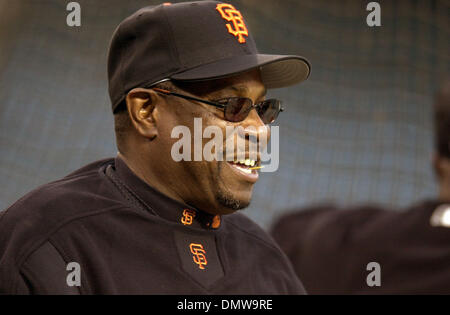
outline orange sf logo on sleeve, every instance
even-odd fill
[[[248,36],[248,31],[243,19],[243,17],[240,11],[236,10],[234,6],[230,4],[221,3],[217,5],[216,9],[218,10],[222,17],[222,18],[231,23],[225,24],[229,32],[230,33],[238,38],[239,43],[245,43],[246,40],[243,35]]]
[[[198,268],[204,270],[206,265],[207,265],[206,252],[203,247],[203,245],[199,244],[191,243],[189,247],[191,252],[193,255],[193,261],[200,267]]]
[[[195,212],[189,209],[185,209],[183,212],[183,217],[181,218],[181,222],[185,225],[191,225],[193,223],[193,219],[195,216],[196,215]]]

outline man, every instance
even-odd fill
[[[228,4],[212,1],[203,1],[146,7],[124,20],[113,34],[108,61],[109,89],[115,121],[118,156],[89,164],[62,179],[38,188],[21,199],[0,215],[0,292],[13,294],[300,294],[305,292],[287,259],[270,237],[246,217],[235,212],[250,204],[253,186],[257,180],[260,157],[250,160],[250,142],[270,137],[268,127],[282,110],[278,101],[265,99],[266,89],[291,85],[306,80],[310,71],[308,62],[302,57],[263,55],[257,53],[256,46],[240,12]],[[201,119],[204,128],[213,126],[224,132],[228,126],[242,128],[232,136],[244,141],[246,149],[243,161],[234,155],[223,160],[174,161],[172,151],[178,139],[171,138],[175,129],[187,127],[194,143],[195,119]],[[228,142],[224,139],[222,148],[217,148],[216,155],[228,153]]]
[[[342,210],[332,205],[323,205],[310,208],[300,212],[284,216],[273,227],[272,234],[291,260],[297,273],[301,278],[308,293],[317,294],[450,294],[450,272],[448,267],[450,260],[449,244],[450,240],[450,82],[446,82],[435,102],[435,127],[436,151],[433,163],[440,191],[438,200],[429,200],[420,202],[401,212],[384,209],[377,206],[366,206]]]

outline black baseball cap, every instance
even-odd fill
[[[263,82],[267,89],[286,87],[300,82],[308,78],[310,71],[310,64],[304,57],[292,55],[277,55],[259,54],[254,41],[242,14],[233,5],[216,1],[195,1],[197,2],[167,3],[143,8],[124,20],[114,32],[110,46],[108,62],[109,92],[114,112],[123,101],[130,90],[137,87],[147,87],[166,79],[185,81],[202,81],[228,77],[254,69],[259,68]]]

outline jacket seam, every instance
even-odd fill
[[[23,263],[28,259],[31,254],[32,254],[43,245],[48,241],[51,236],[67,225],[72,222],[78,220],[88,217],[103,214],[110,211],[118,210],[123,209],[122,205],[118,206],[114,206],[94,212],[86,214],[73,216],[61,222],[50,230],[43,238],[30,245],[29,249],[23,254],[19,257],[17,267],[21,268]]]

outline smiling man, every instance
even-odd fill
[[[255,224],[237,211],[249,205],[254,184],[258,179],[259,153],[251,149],[254,142],[259,145],[270,137],[268,125],[274,122],[281,110],[280,101],[265,98],[266,90],[295,84],[307,79],[310,70],[308,62],[300,56],[279,56],[258,54],[255,44],[240,12],[228,4],[212,1],[161,5],[143,8],[122,22],[113,35],[108,60],[109,89],[115,121],[116,140],[119,152],[117,157],[94,162],[55,182],[42,186],[25,196],[0,215],[0,293],[16,294],[302,294],[304,290],[287,259],[270,237]],[[195,119],[201,119],[203,128],[214,127],[226,133],[227,127],[239,128],[232,138],[243,140],[245,156],[229,155],[230,142],[224,138],[216,154],[226,159],[174,161],[172,150],[178,139],[171,136],[176,128],[187,127],[194,138]],[[235,140],[231,152],[237,151]],[[209,140],[203,138],[202,147]]]
[[[124,161],[152,187],[175,200],[186,203],[213,214],[230,214],[249,205],[253,187],[259,176],[257,170],[249,170],[259,162],[257,151],[254,160],[250,158],[249,145],[245,145],[242,149],[244,156],[241,164],[237,159],[238,150],[236,146],[240,136],[243,143],[269,137],[269,129],[263,121],[271,118],[279,108],[273,108],[252,110],[251,104],[271,102],[263,100],[266,90],[258,70],[251,70],[240,75],[198,83],[169,82],[157,84],[150,88],[136,88],[129,92],[126,101],[128,108],[124,105],[122,109],[117,115],[127,125],[120,128],[124,133],[122,138],[117,139],[119,146],[119,157]],[[203,128],[214,126],[224,136],[220,141],[220,159],[193,161],[194,150],[190,150],[189,159],[177,162],[172,158],[174,146],[178,139],[172,137],[174,128],[179,126],[192,130],[189,134],[194,137],[194,118],[201,119]],[[226,131],[229,128],[241,127],[242,132],[233,134],[232,159],[226,159],[227,144]],[[225,109],[207,103],[215,101],[219,104],[232,103]],[[209,139],[203,137],[200,149],[204,148]],[[227,114],[232,106],[236,107],[231,114]],[[237,106],[242,111],[235,114]],[[190,139],[189,144],[194,143],[196,139]],[[152,152],[159,152],[156,156]],[[259,115],[257,110],[264,115]]]

